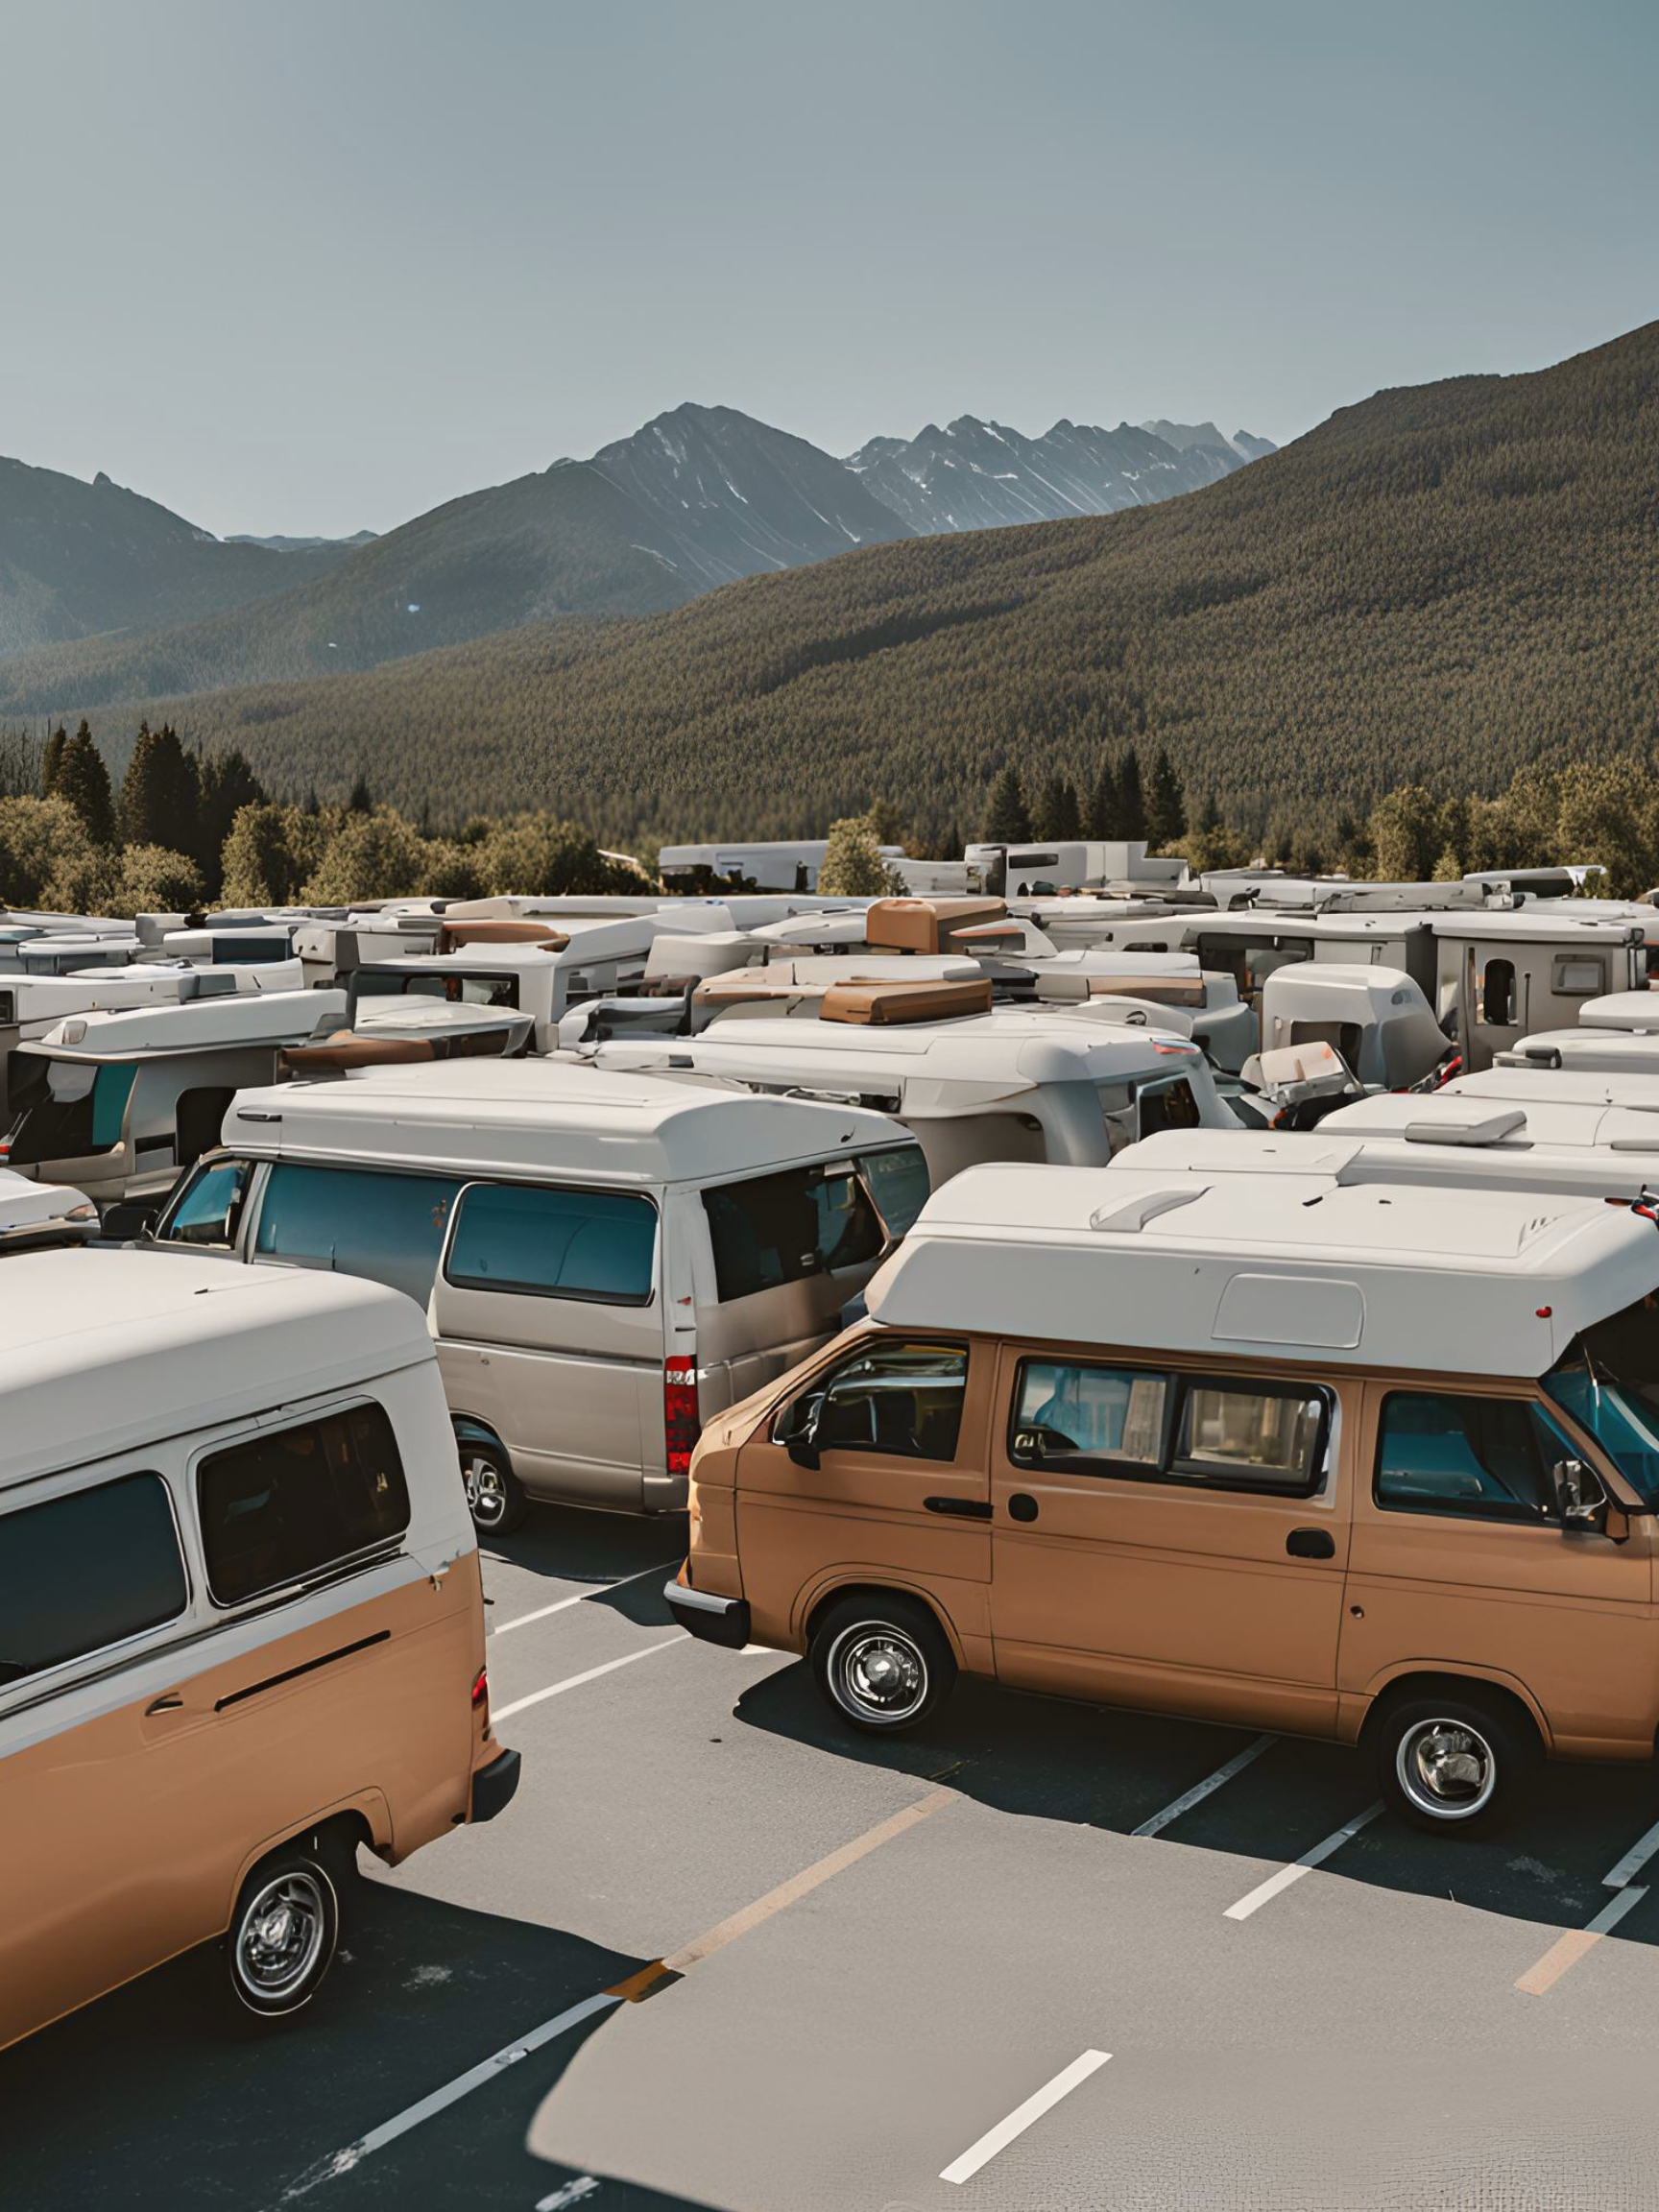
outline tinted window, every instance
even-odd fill
[[[464,1192],[446,1268],[447,1280],[458,1286],[635,1305],[650,1302],[658,1215],[646,1199],[618,1193],[504,1185],[477,1185]]]
[[[1380,1431],[1376,1481],[1378,1503],[1397,1508],[1527,1521],[1549,1517],[1553,1505],[1550,1470],[1555,1462],[1577,1455],[1561,1434],[1526,1400],[1395,1392],[1384,1403]]]
[[[353,992],[357,998],[397,995],[426,996],[446,1002],[516,1010],[518,1004],[518,987],[517,974],[444,974],[428,971],[409,973],[378,972],[373,965],[357,970],[352,979]]]
[[[216,963],[263,964],[285,960],[293,956],[290,937],[284,934],[262,937],[245,937],[241,936],[216,937],[211,940],[211,958]]]
[[[815,1437],[821,1451],[853,1450],[946,1462],[956,1456],[969,1356],[964,1348],[927,1344],[879,1344],[863,1351],[835,1370],[830,1381],[785,1410],[780,1428],[789,1433],[816,1421]]]
[[[1509,1027],[1515,1023],[1515,971],[1512,961],[1495,958],[1488,960],[1481,977],[1481,1018],[1486,1023]]]
[[[1140,1129],[1142,1136],[1166,1130],[1192,1129],[1201,1125],[1201,1112],[1190,1082],[1183,1077],[1173,1081],[1142,1087],[1140,1094]]]
[[[12,1099],[19,1111],[11,1135],[9,1158],[13,1166],[35,1165],[47,1160],[78,1158],[113,1149],[121,1141],[126,1105],[137,1072],[132,1064],[76,1062],[23,1051],[13,1055],[10,1068]]]
[[[1129,1460],[1153,1469],[1162,1463],[1170,1381],[1168,1377],[1099,1366],[1029,1360],[1022,1365],[1016,1399],[1010,1456],[1021,1465],[1051,1463],[1072,1457]]]
[[[230,1246],[236,1238],[242,1207],[252,1176],[252,1164],[245,1161],[221,1161],[198,1169],[185,1186],[157,1231],[161,1239],[200,1245]]]
[[[718,1296],[722,1303],[830,1271],[874,1261],[886,1241],[882,1224],[862,1180],[849,1168],[836,1172],[817,1166],[781,1171],[705,1190],[704,1199],[714,1256]]]
[[[294,1583],[398,1537],[409,1524],[407,1489],[390,1420],[379,1406],[366,1406],[277,1431],[262,1433],[204,1457],[198,1471],[198,1491],[209,1586],[217,1602],[232,1604]]]
[[[176,1619],[186,1607],[186,1580],[166,1487],[157,1475],[140,1472],[0,1516],[0,1686],[116,1644]]]
[[[424,1307],[429,1297],[451,1208],[463,1179],[283,1164],[273,1166],[260,1206],[254,1251],[261,1256],[317,1263],[399,1288]]]
[[[1184,1387],[1175,1462],[1183,1472],[1212,1479],[1239,1478],[1255,1488],[1280,1487],[1305,1494],[1317,1485],[1327,1405],[1315,1391],[1232,1382],[1211,1385],[1190,1381]]]
[[[929,1175],[925,1154],[919,1145],[904,1145],[886,1151],[859,1156],[859,1165],[890,1238],[902,1238],[914,1224],[930,1192]]]

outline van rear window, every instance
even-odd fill
[[[407,1529],[410,1516],[406,1483],[390,1419],[379,1406],[366,1405],[279,1431],[262,1432],[203,1458],[197,1476],[204,1548],[210,1592],[220,1605],[232,1605],[302,1581],[391,1543]]]
[[[133,1473],[0,1516],[0,1688],[128,1640],[178,1618],[185,1608],[188,1587],[167,1487],[158,1475]]]
[[[851,1163],[836,1168],[815,1166],[782,1170],[705,1190],[704,1201],[713,1251],[718,1297],[724,1303],[813,1276],[875,1261],[887,1241],[883,1224],[865,1183]]]
[[[459,1287],[626,1305],[646,1305],[652,1296],[657,1225],[656,1208],[645,1198],[614,1192],[509,1185],[473,1185],[463,1191],[445,1269],[446,1281]]]

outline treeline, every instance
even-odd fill
[[[1389,791],[1406,785],[1493,795],[1526,765],[1646,753],[1659,727],[1659,325],[1534,376],[1467,378],[1376,396],[1268,459],[1179,500],[1111,517],[899,542],[733,585],[665,614],[610,623],[536,623],[357,674],[153,702],[149,712],[216,750],[242,749],[273,793],[343,801],[359,767],[390,803],[453,830],[470,815],[533,805],[586,823],[608,845],[659,837],[803,837],[892,793],[930,843],[980,816],[986,791],[1012,765],[1031,793],[1056,775],[1086,797],[1103,753],[1166,750],[1187,787],[1256,847],[1308,837],[1334,854],[1345,815],[1362,823]],[[93,723],[116,753],[138,711],[133,705]]]

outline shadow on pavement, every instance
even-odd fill
[[[774,1672],[743,1694],[735,1710],[742,1722],[833,1754],[948,1785],[1004,1813],[1130,1833],[1256,1741],[1247,1731],[1007,1691],[979,1679],[959,1681],[946,1704],[916,1733],[896,1738],[865,1737],[842,1723],[818,1695],[805,1664]],[[1481,1837],[1430,1837],[1380,1815],[1329,1862],[1332,1873],[1554,1926],[1584,1926],[1613,1898],[1602,1878],[1659,1816],[1659,1776],[1643,1766],[1547,1767],[1531,1802],[1504,1828]],[[1159,1839],[1279,1863],[1291,1862],[1376,1800],[1377,1780],[1368,1754],[1327,1743],[1284,1737],[1213,1795],[1165,1828]],[[1659,1944],[1659,1863],[1650,1869],[1655,1887],[1618,1926],[1621,1937]]]
[[[531,1574],[577,1583],[590,1582],[599,1588],[637,1575],[663,1560],[685,1556],[688,1527],[684,1514],[646,1515],[614,1513],[574,1506],[534,1504],[520,1527],[510,1538],[482,1546],[486,1559],[498,1559]]]
[[[644,1961],[545,1928],[459,1908],[365,1880],[350,1893],[339,1958],[312,2010],[274,2032],[243,2028],[221,2002],[219,1954],[212,1948],[186,1956],[0,2056],[0,2203],[26,2212],[180,2212],[195,2206],[242,2212],[315,2212],[394,2201],[408,2212],[530,2212],[545,2200],[600,2212],[697,2212],[685,2199],[550,2165],[525,2150],[530,2121],[587,2036],[604,2032],[613,2011],[594,2015],[345,2174],[324,2177],[335,2153],[541,2023],[637,1971]]]

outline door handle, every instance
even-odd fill
[[[183,1698],[176,1694],[164,1694],[152,1701],[145,1709],[145,1718],[172,1711],[182,1710],[184,1702]]]
[[[1035,1522],[1040,1512],[1037,1499],[1025,1493],[1013,1493],[1008,1500],[1008,1511],[1011,1518],[1023,1523]]]
[[[968,1519],[988,1520],[992,1517],[992,1507],[989,1502],[977,1501],[948,1496],[930,1496],[924,1499],[925,1509],[938,1514]]]
[[[1286,1540],[1286,1551],[1290,1556],[1316,1559],[1328,1559],[1334,1556],[1335,1549],[1334,1538],[1327,1530],[1316,1528],[1298,1528],[1290,1531]]]

